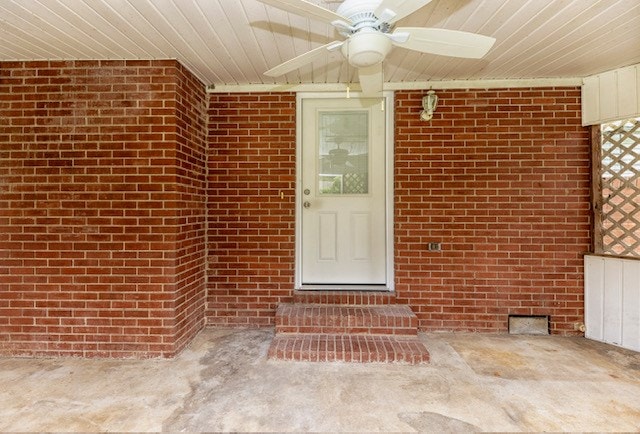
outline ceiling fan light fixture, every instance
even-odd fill
[[[375,65],[381,63],[392,49],[392,43],[388,36],[379,32],[371,31],[367,29],[366,29],[352,35],[350,39],[343,44],[341,49],[343,54],[350,64],[355,67],[365,67]]]

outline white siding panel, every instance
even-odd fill
[[[624,269],[624,281],[622,297],[622,320],[621,324],[622,330],[622,346],[628,348],[640,348],[640,266],[626,266]]]
[[[637,105],[637,109],[639,113],[640,111],[640,65],[635,65],[636,71],[636,89]]]
[[[592,125],[598,123],[600,116],[599,87],[600,89],[599,80],[599,76],[592,76],[585,78],[582,88],[582,121],[583,125]]]
[[[640,352],[640,261],[631,259],[624,259],[611,257],[585,256],[585,336],[591,339],[619,346]]]
[[[593,125],[623,119],[640,116],[640,65],[629,66],[584,78],[582,92],[582,125]]]
[[[599,86],[599,106],[600,112],[599,119],[617,119],[618,115],[617,111],[618,105],[618,93],[617,91],[618,87],[616,71],[610,71],[600,75]]]
[[[622,320],[622,295],[624,262],[617,260],[604,260],[604,279],[603,316],[603,341],[617,345],[621,345],[622,340],[621,338],[622,332],[621,328]]]
[[[635,116],[638,111],[638,107],[639,103],[638,99],[637,88],[636,72],[638,68],[634,66],[635,67],[623,68],[617,71],[617,85],[618,105],[617,109],[618,113],[618,118],[622,119]]]
[[[586,329],[585,334],[587,338],[599,341],[603,340],[604,279],[604,259],[600,257],[585,256],[585,325]]]

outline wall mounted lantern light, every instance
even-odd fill
[[[426,96],[424,96],[422,100],[423,110],[421,113],[420,118],[424,121],[430,121],[432,118],[435,111],[437,107],[438,101],[438,97],[433,90],[429,90]]]

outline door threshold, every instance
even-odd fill
[[[356,284],[346,284],[342,285],[334,284],[329,285],[325,284],[304,284],[295,290],[299,291],[337,291],[335,292],[344,291],[359,291],[382,292],[393,292],[387,285],[378,285]]]

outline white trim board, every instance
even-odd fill
[[[385,91],[408,90],[441,89],[487,89],[510,88],[561,87],[580,87],[583,83],[583,77],[571,77],[567,78],[508,79],[474,80],[425,81],[421,82],[384,83],[383,87]],[[327,83],[325,84],[239,84],[211,85],[206,88],[208,93],[236,93],[259,92],[346,92],[348,86],[352,92],[360,91],[360,86],[356,83],[348,84],[344,83]]]

